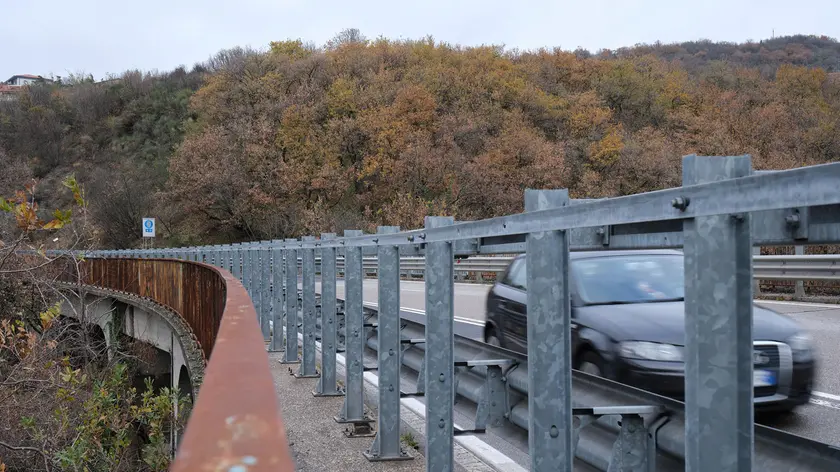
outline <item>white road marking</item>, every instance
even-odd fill
[[[773,304],[793,306],[813,307],[817,308],[821,308],[827,310],[840,309],[840,304],[836,305],[801,302],[790,301],[786,301],[766,300],[756,299],[755,302],[763,304]]]
[[[833,409],[840,410],[840,403],[835,403],[820,399],[816,398],[811,398],[809,403],[813,404]]]
[[[456,316],[455,315],[454,319],[459,322],[470,324],[483,327],[484,323],[480,321],[473,319]],[[404,311],[425,316],[426,314],[424,310],[422,310],[406,307],[400,307],[401,310]],[[374,308],[378,308],[378,303],[372,302],[364,302],[364,305]]]
[[[813,391],[811,392],[812,396],[820,397],[829,400],[831,400],[840,402],[840,396],[817,391]]]

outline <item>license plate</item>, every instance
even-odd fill
[[[775,374],[771,371],[765,370],[754,370],[753,383],[755,387],[759,387],[774,386],[776,382]]]

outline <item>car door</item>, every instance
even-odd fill
[[[496,293],[502,326],[504,342],[506,348],[527,354],[527,344],[526,291],[527,279],[524,256],[514,260],[502,283],[498,284],[496,288]]]

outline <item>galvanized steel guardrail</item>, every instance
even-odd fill
[[[686,471],[685,407],[681,402],[578,371],[572,371],[572,408],[579,422],[573,431],[573,449],[576,459],[597,470],[610,471]],[[455,358],[459,360],[455,384],[459,401],[467,400],[475,406],[475,425],[480,430],[488,426],[496,427],[507,421],[524,429],[529,430],[529,368],[527,356],[471,339],[455,336]],[[761,425],[755,424],[755,445],[754,470],[788,472],[792,470],[827,471],[840,470],[840,451],[833,447]],[[423,343],[408,343],[402,356],[404,365],[417,375],[420,391],[425,377],[426,347]],[[422,338],[427,329],[425,317],[403,312],[401,336],[405,340]],[[372,350],[378,351],[376,328],[372,328],[365,345]],[[371,325],[377,320],[377,309],[366,307],[366,324]]]
[[[753,257],[753,278],[759,280],[813,281],[840,281],[840,254],[833,255],[769,255]],[[513,258],[508,256],[490,257],[483,257],[479,256],[456,260],[455,273],[493,273],[498,274],[505,271]],[[425,259],[418,257],[403,257],[400,261],[400,270],[407,275],[422,275],[425,270]],[[375,275],[377,266],[377,259],[373,257],[364,258],[364,267],[367,274]],[[342,274],[344,267],[343,260],[339,260],[337,267]]]
[[[471,431],[454,430],[453,397],[467,377],[454,375],[457,367],[485,373],[485,392],[507,391],[509,421],[528,427],[530,471],[571,471],[578,428],[596,416],[620,415],[623,419],[613,446],[594,454],[601,470],[673,470],[659,463],[657,469],[646,450],[653,437],[658,457],[671,455],[687,470],[707,472],[756,470],[840,470],[840,456],[835,448],[780,431],[753,425],[752,320],[753,246],[828,244],[840,242],[840,162],[769,173],[752,172],[750,156],[704,157],[683,157],[683,187],[596,201],[571,201],[566,190],[530,190],[525,192],[525,213],[457,224],[451,217],[426,217],[426,228],[401,232],[395,227],[380,227],[376,235],[363,235],[357,231],[303,238],[206,247],[100,252],[98,256],[174,257],[217,264],[241,278],[255,303],[265,338],[274,350],[284,349],[284,362],[300,364],[299,377],[320,376],[318,392],[325,395],[339,394],[335,376],[337,309],[334,303],[337,258],[345,258],[344,312],[347,363],[345,405],[337,418],[358,426],[372,421],[363,416],[361,387],[364,329],[375,328],[378,354],[379,399],[374,440],[366,456],[371,460],[405,460],[399,444],[400,398],[405,395],[423,395],[426,403],[426,462],[428,471],[452,470],[454,434],[481,434],[481,426]],[[567,276],[570,250],[636,249],[644,248],[683,248],[685,259],[686,360],[685,365],[686,401],[683,406],[629,387],[575,373],[571,370],[570,305]],[[453,294],[456,259],[466,255],[527,253],[528,357],[524,358],[455,336]],[[421,337],[415,338],[400,311],[400,257],[424,257],[427,317]],[[378,307],[375,322],[364,322],[362,286],[365,254],[377,256]],[[402,392],[399,369],[413,357],[406,349],[424,346],[417,392]],[[315,369],[315,331],[318,325],[315,286],[315,254],[321,256],[322,373]],[[498,405],[478,400],[486,418],[497,418]],[[299,255],[302,260],[301,308],[297,296],[282,296],[297,292]],[[299,324],[303,332],[302,360],[297,354]],[[668,416],[668,423],[650,422],[650,414]],[[270,338],[269,319],[279,328]],[[672,433],[656,436],[669,427]],[[519,401],[510,400],[518,391]]]

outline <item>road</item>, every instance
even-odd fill
[[[837,342],[840,337],[840,306],[789,302],[757,300],[758,305],[789,316],[800,323],[813,337],[819,363],[815,385],[815,393],[810,404],[799,409],[791,416],[781,419],[757,419],[764,424],[832,445],[840,446],[840,428],[835,427],[840,421],[840,347]],[[455,303],[456,334],[481,340],[485,313],[484,303],[491,285],[456,283]],[[404,316],[425,316],[425,290],[423,281],[401,281],[400,303]],[[378,288],[376,279],[365,279],[364,284],[364,300],[366,305],[376,307]],[[341,299],[344,295],[344,284],[340,279],[337,284],[337,294]],[[320,293],[320,283],[315,289]]]

